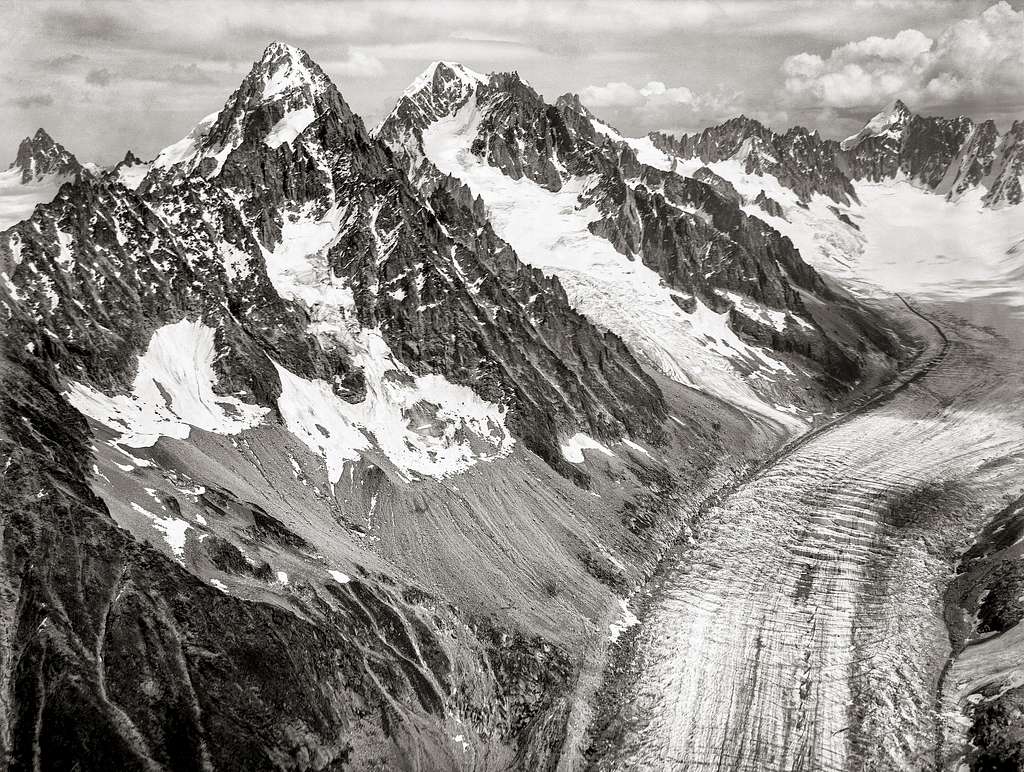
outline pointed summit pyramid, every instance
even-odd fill
[[[373,134],[383,139],[394,148],[399,141],[399,126],[406,130],[410,126],[425,128],[438,119],[452,114],[466,104],[479,87],[487,85],[490,78],[459,63],[447,61],[434,61],[412,81],[387,117],[373,130]]]
[[[473,89],[477,83],[487,83],[487,77],[457,62],[445,61],[434,61],[420,75],[416,77],[404,93],[408,97],[428,88],[435,92],[442,91],[455,84],[460,84]]]
[[[902,136],[902,130],[913,115],[901,100],[896,99],[893,103],[870,119],[861,131],[847,138],[840,143],[842,150],[851,150],[869,137],[882,137],[897,140]]]
[[[290,144],[321,116],[332,112],[342,123],[353,121],[353,114],[334,85],[320,67],[301,49],[276,41],[269,44],[222,109],[202,119],[182,140],[164,149],[153,164],[158,169],[174,169],[178,175],[185,176],[197,172],[208,178],[219,175],[229,155],[245,142],[262,142],[272,150]]]
[[[81,172],[83,168],[74,155],[51,137],[42,127],[31,137],[26,137],[20,144],[15,161],[8,168],[21,170],[21,183],[37,182],[49,177],[61,176],[69,178]]]

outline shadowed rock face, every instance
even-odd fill
[[[3,565],[5,649],[18,657],[5,659],[2,671],[11,699],[4,713],[2,751],[13,769],[120,768],[317,769],[378,764],[401,767],[417,756],[424,768],[453,768],[459,755],[441,726],[446,709],[474,718],[472,731],[494,733],[496,746],[518,747],[534,718],[551,710],[553,697],[565,689],[571,666],[560,649],[495,629],[482,619],[471,630],[447,605],[426,594],[369,574],[318,589],[307,585],[285,603],[253,603],[206,585],[183,567],[118,528],[88,484],[92,437],[85,422],[56,391],[52,372],[29,359],[20,365],[6,360],[0,373],[0,449],[6,461],[0,510],[5,526]],[[293,541],[293,536],[257,516],[261,536]],[[229,503],[221,496],[210,517]],[[214,555],[225,552],[220,545],[206,548]],[[420,727],[410,734],[409,717]]]
[[[602,581],[624,588],[632,582],[604,554],[601,533],[628,541],[641,563],[652,560],[680,524],[666,515],[641,537],[615,518],[624,491],[670,474],[643,450],[618,462],[607,503],[590,504],[590,473],[562,456],[559,439],[581,432],[608,443],[628,437],[653,447],[667,442],[665,395],[620,339],[574,312],[559,281],[525,266],[494,233],[478,201],[452,179],[422,193],[411,185],[386,145],[372,138],[319,68],[298,50],[274,44],[218,114],[158,159],[135,190],[114,174],[80,175],[25,221],[0,234],[0,322],[4,357],[0,365],[0,515],[5,523],[0,681],[7,685],[0,750],[14,769],[226,769],[455,768],[474,757],[482,768],[549,768],[558,758],[584,641],[602,636],[612,594]],[[502,407],[518,455],[479,472],[479,480],[404,482],[378,450],[351,464],[336,485],[325,479],[323,462],[281,427],[279,365],[302,378],[320,381],[349,406],[368,400],[367,361],[355,361],[346,334],[377,330],[395,359],[380,384],[436,375]],[[269,411],[260,428],[231,438],[203,431],[130,451],[118,443],[117,423],[87,422],[66,400],[69,379],[113,396],[130,392],[154,333],[187,318],[213,329],[216,396],[261,405]],[[346,291],[336,305],[286,291],[283,277]],[[431,404],[410,407],[407,421],[428,424]],[[168,548],[170,527],[182,528],[182,545]],[[312,247],[293,234],[322,235]],[[693,447],[723,449],[702,436]],[[500,560],[503,584],[489,581]],[[515,599],[501,609],[497,591]]]

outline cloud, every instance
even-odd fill
[[[203,84],[215,82],[211,75],[194,63],[186,65],[174,64],[160,75],[159,79],[168,82],[190,84]]]
[[[91,69],[85,77],[86,82],[90,84],[105,87],[109,85],[112,79],[112,74],[105,68]]]
[[[659,81],[650,81],[645,85],[638,88],[624,82],[610,82],[603,86],[593,85],[586,87],[581,93],[581,98],[586,105],[597,108],[606,107],[638,107],[650,109],[673,105],[694,105],[696,98],[692,91],[684,86],[669,87]]]
[[[23,109],[29,109],[35,107],[45,107],[53,105],[54,99],[52,95],[48,94],[32,94],[14,98],[8,101],[17,107]]]
[[[684,85],[668,86],[660,81],[650,81],[639,87],[623,82],[610,82],[604,85],[591,85],[581,91],[580,96],[584,104],[592,108],[630,109],[651,117],[661,117],[677,115],[682,111],[707,115],[722,115],[735,111],[742,94],[723,90],[713,92],[697,93]]]
[[[385,68],[381,60],[377,57],[359,49],[351,49],[343,59],[322,63],[322,67],[329,72],[349,77],[372,77],[381,75],[385,72]]]
[[[41,62],[42,67],[50,70],[59,71],[64,70],[80,62],[84,61],[86,57],[76,53],[71,53],[47,58]]]
[[[712,92],[698,93],[683,85],[669,86],[660,81],[649,81],[640,87],[624,82],[610,82],[604,85],[591,85],[579,92],[583,104],[596,111],[607,111],[614,124],[622,120],[633,121],[640,119],[646,129],[672,127],[672,134],[693,131],[737,114],[743,93],[720,89]]]
[[[1024,87],[1024,11],[1017,12],[1005,1],[991,6],[976,17],[955,22],[933,39],[916,29],[906,29],[889,38],[871,37],[834,48],[827,57],[805,52],[785,58],[781,69],[784,77],[783,96],[791,104],[810,103],[833,108],[854,108],[878,105],[899,97],[915,105],[941,105],[957,101],[1006,100],[1020,102]]]

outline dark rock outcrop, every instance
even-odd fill
[[[44,129],[40,128],[32,137],[26,137],[19,146],[15,160],[8,168],[21,170],[21,181],[26,184],[48,176],[74,177],[85,170],[70,152],[48,134]]]

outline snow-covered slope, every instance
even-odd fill
[[[68,394],[69,402],[84,414],[107,426],[120,435],[114,442],[132,448],[151,447],[162,436],[184,439],[189,436],[191,427],[224,434],[236,434],[259,423],[268,410],[242,402],[235,396],[214,393],[213,388],[218,382],[213,367],[215,357],[214,330],[199,322],[182,320],[156,330],[139,360],[131,394],[108,396],[86,384],[72,382]]]
[[[763,349],[747,345],[727,325],[727,313],[715,312],[697,298],[692,311],[685,311],[676,300],[684,298],[647,266],[618,252],[609,241],[592,233],[588,225],[599,218],[596,208],[580,206],[579,199],[596,180],[578,176],[565,181],[559,191],[550,191],[526,177],[514,180],[470,151],[479,129],[479,105],[469,102],[453,115],[433,122],[421,135],[425,154],[442,173],[458,178],[487,203],[489,218],[497,233],[512,246],[522,260],[560,278],[575,308],[600,326],[621,336],[636,352],[672,379],[708,391],[736,404],[778,418],[778,412],[763,402],[749,385],[748,376],[769,381],[792,374],[787,365]],[[792,415],[783,415],[782,420],[792,422]]]
[[[828,297],[829,291],[778,233],[743,211],[708,179],[685,186],[644,161],[656,148],[624,145],[620,134],[597,119],[570,94],[551,106],[514,72],[481,78],[457,64],[434,65],[414,82],[376,132],[408,166],[411,177],[427,192],[441,180],[454,177],[481,200],[490,223],[522,260],[563,283],[573,307],[591,321],[621,337],[638,356],[669,378],[800,430],[821,407],[803,386],[807,371],[823,366],[836,384],[864,365],[811,321],[804,298]]]

